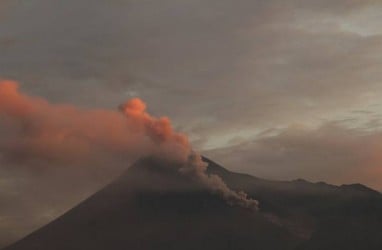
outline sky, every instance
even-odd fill
[[[69,105],[77,110],[118,110],[119,105],[132,98],[138,97],[146,102],[149,113],[156,117],[169,116],[176,130],[188,135],[194,149],[233,171],[244,172],[263,178],[285,180],[303,178],[313,182],[323,181],[334,184],[361,183],[382,191],[382,105],[380,101],[382,97],[382,28],[382,2],[373,0],[123,0],[0,0],[0,79],[17,82],[18,91],[29,98],[39,97],[51,105]],[[76,162],[67,161],[67,157],[56,157],[48,163],[61,167],[49,167],[46,156],[28,148],[22,148],[28,155],[28,161],[19,162],[19,152],[5,144],[6,139],[20,139],[19,130],[8,132],[4,115],[0,119],[0,246],[20,237],[59,215],[121,173],[132,159],[116,155],[120,149],[99,160],[88,161],[86,168]],[[62,116],[62,121],[54,118],[54,132],[58,121],[76,125],[69,117]],[[59,147],[59,153],[72,151]]]

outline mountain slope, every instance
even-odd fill
[[[105,250],[122,249],[159,250],[163,249],[210,250],[218,249],[295,250],[382,250],[382,194],[360,184],[336,186],[323,183],[312,183],[301,179],[293,181],[271,181],[229,171],[206,158],[203,160],[209,163],[208,172],[220,176],[233,190],[243,190],[260,202],[260,211],[256,212],[229,205],[219,197],[208,192],[204,187],[172,170],[178,168],[168,168],[165,163],[150,159],[143,160],[128,169],[124,175],[56,220],[6,249],[11,250],[65,250],[80,249]]]
[[[311,183],[300,179],[295,181],[288,182],[284,181],[270,181],[257,178],[248,175],[229,172],[217,164],[205,158],[205,161],[209,162],[209,172],[220,175],[231,188],[245,191],[251,196],[259,200],[261,213],[269,215],[271,220],[284,226],[291,232],[305,239],[304,243],[299,246],[297,250],[378,250],[382,249],[382,195],[378,192],[360,184],[344,185],[340,186],[330,185],[322,182],[318,183]]]
[[[62,250],[87,249],[95,250],[126,249],[167,249],[207,249],[211,250],[238,249],[294,249],[301,241],[300,239],[281,226],[274,223],[261,214],[243,208],[230,206],[223,200],[217,196],[211,194],[197,183],[168,168],[161,163],[152,159],[146,159],[129,168],[126,173],[117,180],[56,220],[6,249],[7,250]]]

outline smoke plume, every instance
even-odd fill
[[[20,93],[17,82],[9,81],[0,81],[0,144],[1,160],[10,163],[29,169],[34,168],[44,169],[57,167],[74,168],[80,172],[87,168],[95,168],[106,164],[110,165],[115,161],[133,161],[143,157],[151,156],[162,158],[176,166],[183,166],[178,169],[181,173],[197,180],[207,187],[210,191],[219,195],[232,205],[237,205],[257,210],[257,201],[247,198],[246,193],[233,191],[217,175],[208,175],[206,171],[207,165],[198,153],[194,152],[186,135],[175,132],[168,117],[157,118],[147,113],[145,103],[137,98],[132,99],[119,107],[119,111],[102,109],[86,109],[64,104],[53,104],[41,98],[33,97]]]

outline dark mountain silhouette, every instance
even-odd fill
[[[210,194],[204,187],[153,159],[144,159],[128,169],[126,173],[117,180],[56,220],[20,241],[6,249],[11,250],[70,250],[74,249],[91,250],[133,249],[137,250],[154,249],[152,250],[169,249],[214,249],[218,250],[229,249],[292,249],[299,243],[298,239],[284,228],[271,222],[265,217],[253,211],[239,207],[232,207],[216,195]]]
[[[230,206],[218,196],[210,193],[202,186],[196,182],[167,167],[165,163],[152,159],[147,159],[140,161],[128,169],[124,175],[56,220],[9,247],[5,250],[104,250],[123,249],[146,250],[177,249],[220,250],[229,249],[238,250],[242,249],[271,250],[347,250],[382,249],[382,194],[359,184],[338,186],[322,183],[312,183],[302,180],[288,181],[270,181],[243,174],[231,172],[204,157],[209,164],[208,172],[219,175],[233,190],[243,190],[260,202],[260,211],[256,212],[236,206]]]

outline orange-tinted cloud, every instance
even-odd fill
[[[218,194],[232,203],[251,208],[257,208],[257,201],[248,199],[240,193],[230,190],[219,177],[206,175],[206,165],[201,159],[200,155],[194,152],[186,135],[174,131],[169,118],[165,117],[158,118],[147,113],[145,103],[137,98],[132,99],[120,106],[120,112],[116,110],[92,109],[79,108],[71,105],[53,104],[39,98],[27,96],[19,91],[17,82],[3,81],[0,84],[0,134],[1,138],[0,151],[4,159],[9,163],[21,163],[27,169],[38,167],[54,168],[73,165],[77,167],[74,171],[83,171],[102,168],[106,165],[119,164],[140,158],[150,156],[163,159],[169,162],[168,166],[181,166],[179,171],[198,180],[213,192]]]
[[[185,160],[190,152],[190,146],[186,136],[179,133],[174,132],[168,118],[155,118],[147,113],[145,104],[140,99],[133,99],[124,105],[124,116],[119,111],[96,109],[84,109],[68,105],[52,104],[42,99],[27,96],[19,92],[17,83],[10,81],[1,81],[0,86],[0,111],[2,119],[2,128],[5,138],[1,144],[5,157],[15,154],[22,159],[26,160],[30,157],[38,157],[42,160],[69,160],[80,157],[84,160],[90,160],[90,155],[95,152],[105,150],[105,152],[121,154],[135,158],[154,154],[163,155],[162,151],[167,152],[169,146],[174,154],[166,154],[166,157],[180,157],[176,160]]]

